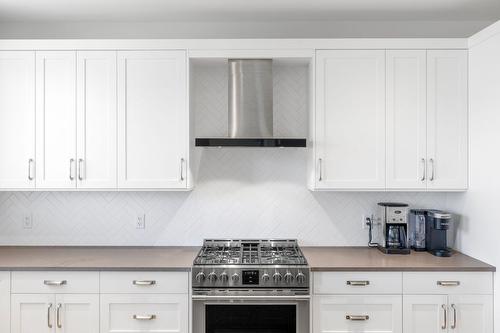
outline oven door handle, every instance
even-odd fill
[[[228,296],[206,295],[192,295],[192,300],[210,301],[211,300],[302,300],[306,301],[310,300],[310,296],[306,295],[296,296],[278,296],[280,295],[272,296],[250,295]]]

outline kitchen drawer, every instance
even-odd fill
[[[85,272],[63,271],[40,271],[34,272],[18,271],[16,272],[12,272],[12,293],[99,293],[99,272]]]
[[[101,310],[101,333],[142,332],[140,333],[153,332],[188,333],[188,315],[189,311],[188,302],[188,295],[176,294],[149,295],[131,294],[127,295],[121,294],[109,294],[102,295],[100,304]]]
[[[486,272],[405,272],[403,275],[403,292],[406,294],[493,294],[493,280],[492,273]]]
[[[372,332],[401,333],[402,327],[402,301],[401,296],[388,296],[369,295],[365,296],[357,295],[350,295],[346,296],[313,296],[313,329],[314,333],[334,332]]]
[[[100,276],[101,286],[101,293],[139,293],[143,294],[152,293],[174,293],[187,294],[189,291],[189,272],[146,272],[138,271],[136,272],[101,272]]]
[[[314,293],[317,294],[402,294],[402,272],[314,272]]]

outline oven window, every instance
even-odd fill
[[[260,304],[252,305],[241,305],[237,304],[231,305],[216,305],[206,304],[206,333],[296,333],[296,305],[291,304],[273,305],[264,305]]]

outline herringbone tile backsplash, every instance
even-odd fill
[[[290,149],[236,148],[214,149],[197,149],[194,153],[196,182],[194,191],[188,192],[0,192],[0,245],[199,245],[204,238],[298,238],[302,245],[366,245],[367,232],[361,228],[361,215],[375,212],[379,201],[402,201],[417,207],[444,208],[447,195],[440,193],[402,193],[310,192],[306,186],[306,168],[307,158],[305,149]],[[275,132],[281,135],[304,136],[307,129],[307,72],[305,66],[275,69]],[[227,128],[227,89],[225,68],[213,69],[197,68],[193,81],[194,97],[192,104],[196,121],[195,130],[200,135],[224,135]],[[142,230],[134,228],[138,214],[146,214],[146,229]],[[23,229],[22,221],[25,214],[33,214],[33,229]]]

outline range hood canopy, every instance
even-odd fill
[[[272,59],[228,59],[229,78],[228,83],[228,137],[204,138],[196,138],[195,146],[215,146],[220,147],[225,146],[238,147],[306,147],[306,138],[273,138],[273,90]]]

